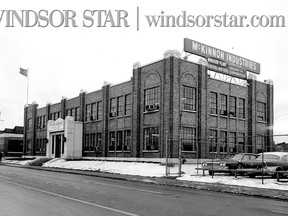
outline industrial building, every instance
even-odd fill
[[[129,81],[115,85],[106,84],[99,90],[92,92],[81,92],[74,98],[69,99],[63,98],[57,103],[39,107],[36,103],[24,107],[24,155],[39,155],[72,159],[86,157],[114,157],[137,158],[163,158],[167,156],[171,158],[179,158],[179,151],[183,157],[188,159],[218,157],[226,154],[240,152],[254,152],[269,151],[273,144],[273,85],[272,81],[259,82],[256,75],[250,74],[245,80],[217,73],[209,70],[207,66],[181,58],[179,52],[172,50],[166,52],[161,60],[146,65],[134,64],[132,77]]]
[[[23,152],[23,127],[21,126],[16,126],[13,128],[5,128],[4,130],[0,131],[0,152],[3,152],[5,156],[21,156]]]

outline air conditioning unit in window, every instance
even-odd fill
[[[160,105],[161,104],[157,103],[155,105],[155,110],[159,110],[160,109]]]
[[[230,116],[236,116],[236,113],[234,112],[229,112]]]
[[[92,115],[91,117],[90,115],[90,121],[93,121],[94,120]]]
[[[153,104],[154,105],[149,105],[149,111],[151,111],[155,110],[155,105]]]
[[[227,110],[220,110],[220,115],[227,116],[228,113]]]
[[[111,117],[115,117],[116,116],[116,112],[111,112],[109,116]]]
[[[149,111],[149,109],[150,105],[145,105],[145,111]]]

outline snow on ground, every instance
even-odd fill
[[[98,171],[103,172],[123,174],[144,176],[155,177],[161,177],[165,176],[165,166],[157,163],[122,162],[102,161],[85,160],[83,161],[67,161],[63,159],[54,159],[45,163],[43,167],[63,168],[68,169],[81,170]],[[264,180],[264,184],[262,184],[262,180],[260,177],[253,179],[246,176],[238,176],[237,179],[233,176],[229,176],[226,174],[215,174],[214,177],[207,175],[203,176],[203,171],[196,171],[197,164],[182,164],[182,170],[184,174],[176,179],[181,180],[202,182],[213,183],[218,183],[230,185],[235,185],[249,187],[253,187],[273,189],[280,190],[288,190],[288,183],[286,178],[285,181],[287,182],[279,182],[275,179],[270,178],[266,177]],[[7,160],[2,162],[17,163],[23,165],[28,165],[32,162],[31,160],[21,161],[9,161]],[[169,168],[171,175],[177,175],[179,167],[177,165]],[[199,164],[198,167],[202,167]]]

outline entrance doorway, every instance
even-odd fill
[[[57,134],[59,135],[55,135],[55,156],[56,158],[60,158],[61,154],[61,134]]]

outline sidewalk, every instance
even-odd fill
[[[193,181],[177,180],[175,178],[167,177],[147,177],[135,175],[129,175],[100,172],[95,171],[75,170],[59,168],[42,167],[38,166],[27,165],[9,164],[2,164],[1,165],[31,169],[48,171],[65,173],[81,175],[97,177],[114,179],[130,181],[141,182],[151,184],[155,184],[169,186],[189,188],[193,189],[202,190],[206,190],[218,192],[235,194],[242,195],[259,197],[276,199],[284,201],[288,201],[288,191],[286,190],[284,191],[272,189],[258,188],[221,184],[222,183],[209,183]],[[288,188],[288,182],[287,185]]]

